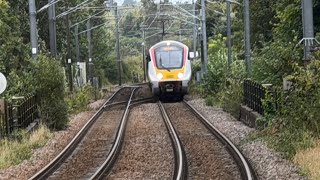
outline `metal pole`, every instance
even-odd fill
[[[251,77],[252,70],[251,69],[251,53],[250,36],[250,13],[249,0],[244,0],[244,9],[245,27],[245,56],[246,64],[247,76],[250,77]]]
[[[179,30],[179,41],[181,42],[182,39],[181,34],[181,30]]]
[[[56,31],[55,22],[55,5],[56,4],[52,5],[48,8],[49,25],[49,29],[50,43],[50,51],[52,56],[55,57],[56,57],[56,38],[55,29]],[[50,3],[54,1],[55,0],[48,0],[48,3]]]
[[[70,26],[69,15],[66,15],[67,32],[67,44],[68,48],[67,57],[67,62],[69,73],[68,72],[69,78],[69,90],[71,94],[73,90],[73,88],[72,68],[71,53],[71,41]]]
[[[75,39],[76,43],[75,41],[76,45],[76,54],[77,62],[80,62],[80,53],[79,38],[79,33],[78,35],[79,29],[79,25],[76,25],[75,28]]]
[[[201,0],[201,4],[202,20],[201,18],[202,22],[202,29],[203,45],[203,60],[202,69],[202,73],[206,73],[207,71],[208,58],[207,57],[207,43],[206,26],[206,9],[205,0]]]
[[[88,47],[88,59],[89,57],[88,61],[89,77],[89,81],[91,84],[92,86],[92,71],[91,67],[92,63],[92,50],[91,35],[91,29],[90,31],[91,25],[91,21],[92,20],[88,19],[87,24],[87,31],[88,29],[87,33]]]
[[[120,46],[119,31],[119,21],[118,10],[117,3],[114,3],[116,7],[115,11],[116,19],[116,42],[117,58],[118,68],[119,82],[119,86],[123,85],[122,84],[121,69],[122,69],[121,65],[122,67],[120,56]]]
[[[313,45],[314,37],[314,33],[313,14],[313,1],[311,0],[302,0],[302,10],[303,14],[302,15],[303,25],[303,29],[304,47],[304,59],[305,61],[309,61],[310,60],[312,55],[310,51],[312,45]]]
[[[230,66],[232,62],[232,56],[231,41],[231,4],[230,0],[228,0],[226,1],[227,5],[227,29],[228,45],[228,65]]]
[[[32,51],[32,58],[35,59],[36,59],[38,51],[37,33],[36,15],[36,9],[35,0],[29,0],[29,5],[30,23],[30,36]]]
[[[193,45],[194,59],[196,58],[196,54],[197,38],[196,20],[195,15],[196,5],[194,1],[194,0],[192,1],[193,5],[193,16],[194,14],[193,20],[193,24],[194,22],[193,27]]]
[[[143,40],[142,49],[143,53],[142,51],[143,55],[143,64],[144,78],[144,82],[146,82],[146,67],[145,52],[145,29],[144,28],[142,29],[143,33]]]

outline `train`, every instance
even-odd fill
[[[192,75],[191,62],[189,58],[189,48],[184,44],[180,42],[171,40],[165,40],[167,41],[162,41],[154,45],[149,49],[149,53],[147,56],[147,71],[149,82],[150,87],[153,95],[158,97],[164,95],[173,94],[178,95],[182,97],[189,92],[189,83]]]

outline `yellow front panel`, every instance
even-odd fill
[[[184,73],[185,67],[180,68],[182,69],[174,69],[170,70],[170,72],[167,70],[163,69],[159,69],[155,68],[156,74],[162,73],[163,75],[163,79],[160,81],[179,81],[178,75],[179,71],[180,73]]]

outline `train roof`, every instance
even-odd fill
[[[164,45],[165,44],[169,44],[167,43],[174,45],[182,46],[183,47],[187,47],[188,48],[186,45],[180,42],[172,40],[164,40],[166,41],[162,41],[152,46],[150,49],[159,47]]]

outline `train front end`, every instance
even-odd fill
[[[184,95],[188,93],[189,83],[191,76],[191,63],[188,57],[188,47],[180,42],[174,41],[163,41],[151,47],[149,51],[148,68],[148,76],[153,95],[158,96],[165,94],[173,94]]]

